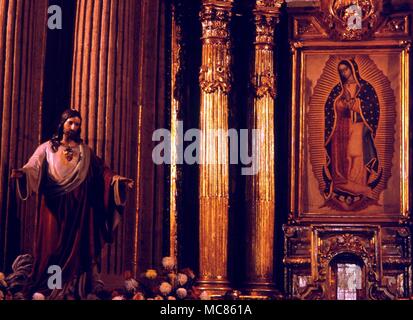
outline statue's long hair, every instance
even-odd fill
[[[53,152],[57,152],[62,140],[64,132],[64,123],[70,118],[77,117],[82,121],[81,115],[80,114],[77,110],[71,109],[67,109],[62,113],[59,125],[58,126],[57,131],[53,136],[50,142],[52,147]],[[81,125],[78,130],[76,136],[72,137],[73,141],[74,141],[79,144],[83,142],[81,138],[80,139],[81,129]]]

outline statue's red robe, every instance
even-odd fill
[[[65,163],[63,146],[57,152],[53,152],[50,142],[46,142],[39,147],[23,168],[25,175],[18,183],[18,193],[24,201],[33,193],[39,193],[41,201],[38,216],[34,255],[35,261],[26,294],[30,295],[35,292],[43,293],[51,298],[62,298],[74,283],[81,296],[91,289],[91,279],[93,268],[99,265],[99,258],[103,242],[110,242],[112,233],[118,221],[118,214],[125,203],[126,185],[119,181],[120,176],[114,175],[110,169],[97,157],[89,147],[83,144],[79,145],[74,159],[69,162]],[[62,271],[62,289],[49,290],[48,281],[51,275],[48,271],[50,266],[59,266]]]

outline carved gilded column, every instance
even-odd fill
[[[232,0],[204,0],[202,10],[200,15],[202,24],[202,65],[200,73],[201,98],[200,127],[202,134],[200,151],[201,155],[199,191],[200,203],[200,287],[210,292],[219,294],[229,289],[227,278],[228,238],[229,167],[229,152],[227,139],[221,135],[214,137],[214,132],[220,128],[225,134],[228,130],[228,95],[231,88],[230,57],[229,46],[230,42],[229,35],[229,24],[231,17]]]
[[[257,129],[261,131],[256,137],[254,154],[257,158],[255,162],[259,165],[256,175],[247,176],[247,187],[246,191],[247,203],[247,220],[247,278],[246,289],[249,291],[266,292],[274,290],[273,277],[273,257],[275,202],[274,143],[274,102],[276,91],[274,69],[274,31],[278,16],[281,1],[265,1],[257,0],[255,9],[253,12],[256,32],[254,46],[255,50],[254,57],[254,65],[252,81],[254,96],[252,109],[249,115],[249,129]]]

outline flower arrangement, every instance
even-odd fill
[[[171,257],[164,257],[160,269],[149,269],[144,272],[136,279],[133,276],[131,271],[125,271],[123,275],[123,286],[121,285],[116,289],[110,290],[106,290],[103,281],[97,279],[93,292],[89,293],[86,298],[88,300],[199,300],[211,300],[210,296],[206,292],[202,292],[196,285],[196,274],[189,268],[177,270],[175,260]],[[32,267],[32,257],[28,255],[22,255],[17,258],[13,265],[13,273],[9,275],[0,272],[0,300],[46,300],[50,298],[39,292],[34,293],[31,297],[23,296],[22,290]],[[69,300],[75,299],[74,296],[69,295],[64,299]]]
[[[196,277],[194,272],[189,268],[185,268],[181,270],[177,271],[175,260],[171,257],[164,257],[162,260],[162,265],[161,270],[149,269],[142,273],[137,280],[137,285],[134,289],[134,293],[133,300],[190,300],[203,299],[207,298],[205,294],[200,291],[195,285]]]

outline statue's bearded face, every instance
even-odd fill
[[[63,129],[64,134],[67,135],[68,138],[71,139],[78,137],[80,129],[81,123],[81,119],[78,117],[73,117],[67,119],[64,124]]]

